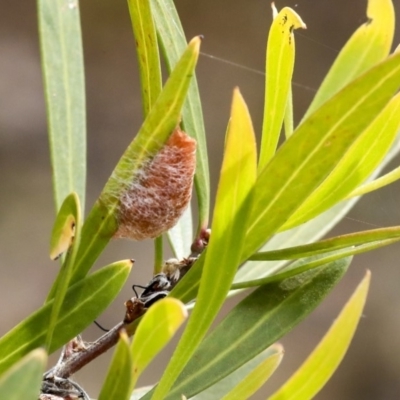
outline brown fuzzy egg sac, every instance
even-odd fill
[[[174,226],[190,202],[196,163],[196,141],[181,130],[175,129],[166,143],[156,156],[139,171],[130,187],[121,197],[118,215],[118,229],[114,237],[140,240],[157,237]]]

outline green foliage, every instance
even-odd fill
[[[113,358],[110,364],[108,373],[105,380],[99,395],[98,400],[106,400],[110,399],[129,400],[131,392],[132,368],[132,361],[128,336],[124,331],[120,335],[120,339],[116,347]]]
[[[67,2],[63,0],[38,0],[38,8],[39,28],[48,124],[48,131],[51,154],[53,177],[54,199],[57,212],[65,198],[72,192],[76,192],[83,208],[85,203],[86,181],[86,115],[83,58],[79,8],[76,4]]]
[[[22,358],[0,378],[0,392],[3,398],[9,400],[18,400],[22,399],[31,400],[36,400],[41,383],[43,371],[46,365],[47,357],[45,351],[41,349],[36,349]]]
[[[368,270],[366,275],[353,294],[325,336],[303,364],[289,380],[275,393],[269,398],[270,400],[309,399],[313,398],[321,389],[329,379],[334,372],[347,351],[362,313],[368,291],[370,280],[370,273]]]
[[[60,310],[48,352],[52,353],[81,332],[95,320],[110,304],[115,298],[125,283],[131,268],[131,261],[121,261],[105,267],[69,287]],[[0,351],[3,356],[0,361],[0,374],[30,351],[45,344],[50,317],[54,301],[49,301],[7,333],[0,340]]]
[[[234,90],[212,223],[212,234],[206,249],[166,298],[154,303],[144,315],[139,311],[129,325],[127,319],[98,399],[128,399],[140,375],[173,336],[186,317],[185,302],[197,300],[174,353],[157,386],[151,390],[135,391],[134,399],[173,399],[183,395],[198,398],[247,398],[263,384],[278,366],[283,355],[282,347],[273,344],[290,331],[317,307],[341,279],[349,266],[353,255],[400,241],[400,227],[390,227],[345,235],[316,242],[356,202],[347,198],[372,190],[398,177],[398,170],[388,174],[388,178],[367,184],[399,149],[400,103],[400,52],[389,55],[394,30],[394,15],[391,0],[369,0],[367,14],[371,20],[357,30],[340,53],[299,126],[293,129],[291,84],[295,55],[293,29],[306,27],[300,17],[290,8],[275,11],[267,45],[264,119],[258,165],[256,143],[250,113],[238,88]],[[97,318],[119,293],[128,276],[132,261],[119,261],[89,274],[91,267],[118,229],[118,211],[122,196],[142,169],[159,153],[175,128],[179,125],[198,142],[195,184],[198,203],[197,240],[208,226],[210,191],[204,124],[194,72],[202,41],[197,37],[187,43],[172,0],[127,0],[138,54],[144,117],[143,125],[122,156],[84,222],[81,215],[84,202],[86,169],[85,148],[86,144],[83,68],[78,4],[62,1],[38,0],[40,35],[57,214],[51,238],[50,254],[53,259],[63,253],[62,265],[45,304],[0,339],[0,393],[3,398],[36,398],[45,359],[44,351],[34,349],[45,345],[49,354],[63,346]],[[272,398],[310,398],[319,391],[337,368],[349,345],[364,306],[369,280],[369,274],[357,289],[324,339],[300,369]],[[192,238],[192,213],[189,209],[169,234],[171,249],[181,258],[189,255]],[[227,297],[246,287],[256,287],[209,333],[210,328]],[[169,76],[162,88],[159,46],[162,50]],[[161,238],[157,238],[155,271],[159,271],[163,248]],[[287,139],[276,149],[284,123]],[[29,386],[16,385],[25,379]]]

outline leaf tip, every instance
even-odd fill
[[[199,52],[201,43],[204,38],[204,36],[202,35],[197,35],[199,36],[195,36],[189,43],[189,47],[194,47],[192,48],[196,51],[194,52]]]

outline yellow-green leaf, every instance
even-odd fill
[[[170,388],[202,340],[224,302],[240,260],[247,224],[247,217],[251,202],[250,194],[256,179],[256,149],[255,138],[250,116],[246,105],[238,89],[234,91],[231,113],[231,118],[228,128],[225,146],[225,152],[217,194],[212,227],[212,235],[207,250],[197,301],[190,319],[177,348],[153,396],[154,399],[164,399]],[[218,259],[218,268],[215,267]]]
[[[390,172],[378,178],[359,187],[350,193],[347,197],[347,199],[353,197],[362,195],[378,189],[396,181],[396,180],[400,179],[400,166]]]
[[[0,397],[5,400],[37,400],[42,381],[42,375],[46,366],[47,358],[46,352],[42,349],[36,349],[22,358],[19,362],[14,365],[0,377]]]
[[[394,8],[391,0],[369,0],[367,10],[368,19],[352,36],[343,48],[320,87],[313,101],[303,119],[305,119],[326,101],[339,91],[347,84],[367,70],[387,57],[390,51],[394,35],[395,21]]]
[[[56,326],[59,314],[69,286],[75,265],[76,254],[79,247],[81,234],[81,209],[78,195],[72,192],[64,201],[58,214],[56,220],[53,230],[52,239],[56,245],[51,249],[57,249],[56,252],[62,249],[61,243],[64,246],[69,242],[73,241],[71,250],[67,254],[56,280],[57,284],[53,286],[53,291],[50,292],[47,300],[52,299],[54,293],[54,300],[50,317],[47,329],[46,347],[50,348],[53,332]],[[70,234],[72,230],[73,237],[65,239],[64,231]]]
[[[218,380],[215,384],[202,391],[193,398],[193,400],[198,400],[221,399],[224,395],[228,393],[241,381],[262,363],[268,359],[277,355],[278,354],[283,352],[282,346],[279,344],[273,344],[273,345],[262,351],[250,360],[223,378]]]
[[[168,297],[159,301],[152,305],[142,318],[136,330],[131,347],[131,351],[133,360],[131,389],[133,389],[138,378],[147,366],[152,360],[164,347],[171,339],[175,333],[187,317],[187,312],[183,303],[176,299]]]
[[[282,227],[281,230],[285,230],[298,225],[313,218],[342,200],[354,189],[366,179],[382,161],[392,145],[397,135],[400,128],[400,93],[393,98],[376,118],[341,156],[335,168],[325,180],[300,207]]]
[[[128,400],[130,397],[131,391],[132,367],[132,363],[129,340],[125,330],[120,333],[120,338],[117,345],[105,380],[99,395],[98,400],[111,400],[109,399]]]
[[[368,270],[366,275],[349,300],[332,326],[319,344],[308,358],[290,379],[276,392],[268,400],[307,400],[313,398],[321,389],[329,379],[337,368],[344,356],[350,344],[363,310],[367,295],[370,281],[370,273]]]
[[[259,166],[261,170],[275,153],[281,128],[288,102],[288,96],[290,91],[292,74],[294,65],[295,49],[293,30],[299,28],[306,28],[306,26],[297,13],[290,8],[285,7],[276,15],[271,26],[269,34],[266,55],[266,71],[265,94],[264,115]],[[272,9],[276,12],[274,5]]]
[[[241,380],[237,386],[232,389],[229,393],[222,398],[224,400],[238,400],[247,399],[259,389],[269,378],[273,374],[280,363],[283,357],[283,347],[277,345],[277,352],[266,359],[262,362],[248,374],[245,378]]]
[[[80,217],[80,209],[79,200],[76,193],[72,193],[66,197],[59,210],[52,229],[50,247],[50,259],[55,260],[58,258],[71,247],[75,236],[75,232],[77,225],[78,214]]]
[[[251,216],[251,222],[245,244],[245,254],[248,258],[275,233],[319,186],[335,168],[339,159],[385,107],[400,86],[400,54],[394,54],[351,83],[327,102],[297,128],[293,134],[281,147],[277,154],[259,174],[255,187],[254,200]]]

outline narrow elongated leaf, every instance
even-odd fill
[[[266,69],[265,98],[263,122],[262,137],[260,152],[259,169],[262,170],[275,153],[287,105],[293,71],[295,54],[295,46],[293,30],[299,28],[306,28],[306,26],[297,13],[290,8],[285,7],[275,16],[269,32],[266,56]]]
[[[257,279],[232,284],[232,290],[254,287],[258,287],[265,284],[292,277],[298,274],[312,270],[326,264],[343,258],[352,256],[373,250],[385,246],[390,245],[399,241],[398,237],[397,239],[390,239],[368,243],[354,247],[354,246],[319,255],[315,255],[310,257],[297,260],[291,264],[284,266],[279,270],[275,270],[273,274],[270,274],[265,277]]]
[[[42,348],[34,350],[23,358],[0,377],[0,394],[3,399],[12,400],[37,400],[42,381],[42,376],[46,367],[47,357],[46,353]]]
[[[208,337],[204,340],[187,365],[172,389],[164,399],[169,400],[175,399],[183,393],[189,397],[201,392],[231,373],[263,351],[287,333],[310,313],[311,313],[343,276],[350,262],[350,259],[342,259],[328,265],[288,279],[268,284],[257,289],[235,307]],[[151,392],[144,396],[143,400],[151,399]]]
[[[46,348],[50,347],[53,334],[66,293],[69,286],[72,275],[77,252],[80,243],[81,231],[81,212],[79,198],[76,193],[72,193],[66,198],[61,207],[53,230],[52,240],[57,238],[53,231],[59,231],[58,226],[64,222],[65,224],[63,230],[72,228],[73,234],[73,240],[72,247],[68,252],[61,268],[57,279],[58,283],[55,294],[49,322],[48,326],[46,342]]]
[[[104,311],[115,298],[126,281],[132,265],[130,259],[112,264],[99,270],[70,287],[68,290],[61,308],[49,350],[50,354],[81,332],[97,318],[100,313]],[[34,348],[44,345],[47,332],[47,326],[54,301],[50,301],[20,323],[0,339],[0,353],[2,357],[0,361],[0,373],[6,369]]]
[[[357,188],[348,195],[347,198],[351,198],[356,196],[360,196],[367,193],[377,190],[394,182],[400,179],[400,167],[397,168],[382,176]]]
[[[368,271],[365,277],[351,297],[330,329],[316,348],[302,365],[288,381],[269,398],[269,400],[288,400],[292,399],[301,400],[305,400],[313,398],[322,388],[332,375],[342,360],[350,344],[363,310],[368,291],[370,279],[370,272]]]
[[[339,222],[356,203],[359,198],[353,198],[349,200],[341,202],[317,217],[295,228],[274,235],[262,248],[263,251],[278,249],[312,242],[322,237]],[[244,263],[238,271],[235,280],[236,282],[249,280],[272,274],[276,270],[281,269],[283,265],[287,263],[286,261],[271,261],[269,262],[261,261],[259,262],[250,262]],[[183,301],[189,301],[196,297],[203,261],[201,258],[172,291],[172,296],[180,299]],[[374,172],[369,179],[376,177],[383,169],[398,153],[400,149],[400,138],[397,137],[392,148],[384,160]],[[230,294],[238,292],[236,291]]]
[[[286,260],[299,258],[328,252],[341,249],[352,246],[358,246],[372,242],[400,238],[400,226],[394,226],[396,227],[391,227],[372,230],[343,235],[313,243],[284,249],[261,252],[255,254],[248,259],[250,260]]]
[[[396,95],[388,104],[384,109],[377,117],[365,130],[341,158],[336,167],[329,176],[308,199],[307,199],[282,228],[284,230],[308,220],[324,211],[343,199],[354,189],[365,180],[380,163],[392,145],[395,138],[400,128],[400,95]]]
[[[131,389],[133,389],[139,376],[154,358],[165,346],[171,339],[187,317],[187,312],[183,304],[178,300],[171,298],[166,298],[159,301],[150,308],[141,320],[135,333],[131,346],[131,350],[133,361],[133,373]]]
[[[98,256],[117,230],[116,212],[119,204],[119,197],[121,193],[130,183],[134,175],[143,164],[160,150],[171,133],[178,123],[182,105],[195,67],[199,51],[200,39],[195,37],[191,42],[173,71],[156,103],[147,117],[135,138],[124,153],[108,181],[99,198],[96,202],[83,226],[81,242],[78,252],[72,281],[75,282],[85,276]]]
[[[84,208],[85,201],[86,163],[86,127],[85,92],[82,42],[78,2],[67,0],[38,0],[39,30],[47,112],[49,137],[53,174],[53,182],[56,210],[61,206],[61,202],[72,192],[77,192],[82,208]]]
[[[281,362],[283,355],[282,349],[281,352],[273,355],[265,360],[247,375],[244,379],[240,381],[235,388],[221,399],[225,400],[234,400],[247,399],[257,391],[269,378],[275,371]]]
[[[273,250],[312,242],[320,238],[332,229],[358,201],[358,198],[352,198],[351,200],[343,201],[312,220],[295,228],[285,231],[273,236],[261,249],[263,251]],[[246,281],[272,275],[276,270],[280,270],[288,261],[253,261],[244,263],[238,271],[235,278],[235,282]],[[399,150],[400,141],[397,137],[394,145],[381,165],[375,170],[370,179],[378,175],[383,169],[395,156]],[[177,286],[174,290],[181,291],[188,290],[184,281],[182,287]],[[193,293],[197,293],[194,287]],[[233,292],[232,295],[238,292]]]
[[[182,110],[182,118],[185,132],[197,140],[197,162],[195,180],[195,185],[197,197],[199,218],[198,228],[198,232],[208,225],[210,201],[210,189],[208,161],[205,131],[202,110],[197,81],[194,75],[188,91],[188,94]],[[151,0],[151,4],[159,40],[164,53],[164,56],[168,70],[172,70],[186,46],[185,34],[182,28],[173,0],[167,0],[161,1],[155,0]]]
[[[275,233],[326,178],[335,167],[340,158],[381,110],[383,109],[400,85],[400,54],[395,54],[350,84],[325,104],[309,118],[298,127],[294,133],[282,146],[276,155],[262,171],[255,187],[254,197],[255,201],[252,210],[244,254],[248,257],[252,254]]]
[[[187,256],[190,252],[190,248],[192,243],[193,229],[192,218],[192,214],[191,207],[188,207],[183,214],[178,224],[171,228],[168,236],[170,240],[170,244],[176,258],[181,259]]]
[[[130,399],[132,374],[132,364],[129,339],[125,332],[120,332],[120,339],[117,345],[105,380],[99,395],[98,400],[109,400],[111,399],[126,400]]]
[[[141,80],[142,98],[144,116],[147,116],[150,110],[154,104],[161,92],[162,82],[160,62],[156,32],[151,13],[150,4],[150,0],[128,0],[129,10],[134,33]],[[185,48],[182,48],[182,53]]]
[[[169,389],[206,333],[223,303],[228,292],[241,256],[241,250],[246,228],[247,215],[250,205],[249,196],[256,178],[256,150],[255,139],[249,112],[237,88],[234,92],[230,121],[227,134],[224,159],[221,171],[221,176],[218,189],[212,227],[212,236],[208,247],[196,305],[187,326],[175,352],[155,392],[153,399],[164,399]]]
[[[268,359],[273,358],[280,355],[283,356],[283,349],[281,345],[277,344],[274,344],[262,352],[229,375],[219,381],[215,384],[205,390],[192,398],[194,400],[218,400],[233,389],[233,388],[258,366]]]
[[[367,70],[387,57],[391,48],[394,34],[395,22],[395,18],[392,0],[369,0],[367,10],[368,19],[352,36],[343,48],[324,80],[305,115],[304,120],[326,101],[339,91],[347,84]]]
[[[158,47],[156,32],[151,11],[150,0],[128,0],[130,15],[135,38],[141,81],[142,100],[144,115],[146,117],[160,94],[162,86],[162,77]],[[161,236],[155,239],[155,252],[154,275],[160,272],[163,258],[163,238]]]

